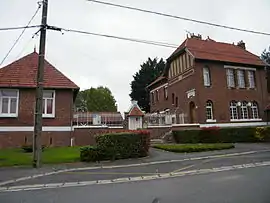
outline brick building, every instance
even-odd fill
[[[267,119],[264,111],[268,101],[268,97],[266,73],[266,64],[257,56],[246,50],[245,43],[241,41],[235,45],[227,43],[217,42],[209,38],[203,40],[200,34],[197,36],[193,34],[186,39],[172,54],[168,59],[164,73],[147,87],[150,91],[151,113],[167,114],[174,114],[173,123],[189,123],[204,124],[209,126],[214,125],[224,125],[233,126],[243,122],[247,125],[258,125]]]
[[[35,97],[36,79],[38,60],[38,55],[34,50],[34,52],[0,69],[0,148],[5,147],[9,147],[20,146],[24,144],[30,144],[32,139],[34,120]],[[73,103],[80,88],[70,80],[49,63],[45,60],[44,75],[43,113],[43,121],[42,143],[48,145],[69,145],[70,139],[72,135],[73,107]]]

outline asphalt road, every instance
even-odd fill
[[[191,170],[200,169],[208,169],[234,165],[254,163],[268,161],[270,161],[270,152],[264,152],[260,153],[250,154],[245,155],[224,157],[210,159],[196,160],[183,161],[168,163],[159,163],[150,165],[142,166],[124,167],[118,168],[83,170],[69,172],[65,172],[53,175],[45,176],[41,177],[9,184],[7,186],[23,185],[42,184],[56,183],[71,182],[86,181],[101,180],[108,180],[127,177],[132,177],[153,175],[159,173],[171,173],[175,172]]]
[[[178,202],[193,203],[219,203],[223,202],[230,203],[237,203],[241,202],[250,203],[270,203],[270,166],[264,166],[262,167],[252,168],[212,173],[200,175],[196,175],[156,180],[124,183],[75,187],[30,191],[10,192],[0,193],[0,202],[7,203],[67,203],[72,203],[76,202],[85,203],[121,203],[151,203],[155,197],[159,198],[161,203],[174,203]]]

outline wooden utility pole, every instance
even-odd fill
[[[44,68],[45,52],[46,36],[47,22],[48,0],[43,0],[42,3],[43,8],[42,9],[42,15],[41,26],[40,33],[41,31],[40,37],[39,56],[38,63],[37,76],[37,80],[36,85],[37,83],[36,94],[35,116],[34,123],[33,146],[33,163],[32,163],[34,168],[39,168],[41,164],[41,143],[42,125],[43,93],[43,84]]]

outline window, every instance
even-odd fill
[[[154,92],[151,92],[151,101],[153,105],[154,103]]]
[[[249,88],[255,88],[255,75],[254,71],[248,71],[248,76]]]
[[[210,76],[210,72],[208,67],[204,67],[203,70],[203,76],[204,82],[204,86],[210,86],[211,85]]]
[[[176,97],[175,102],[176,107],[178,107],[178,97]]]
[[[43,93],[43,117],[51,117],[51,118],[55,116],[55,93],[56,92],[52,91],[45,90]]]
[[[242,101],[241,108],[241,118],[244,119],[248,119],[249,115],[248,117],[248,108],[247,103],[245,100],[243,103]]]
[[[173,106],[175,101],[173,100],[175,100],[175,96],[173,92],[172,95],[172,104]]]
[[[231,101],[230,104],[230,116],[232,120],[237,119],[238,119],[238,114],[237,105],[236,101]]]
[[[234,71],[231,69],[227,69],[226,73],[227,75],[227,83],[228,87],[235,87],[235,86]]]
[[[159,90],[156,90],[156,101],[159,101]]]
[[[211,102],[210,100],[206,102],[206,119],[209,120],[213,120],[213,105],[212,100]]]
[[[245,88],[245,76],[244,72],[245,74],[244,70],[237,70],[238,87],[241,88]]]
[[[18,97],[18,90],[5,89],[1,89],[3,90],[0,90],[0,116],[5,117],[14,117],[18,116],[18,102],[19,98]]]
[[[167,101],[168,97],[168,87],[166,85],[164,88],[164,97]]]
[[[251,115],[252,119],[258,119],[259,117],[258,106],[257,102],[252,102],[251,105]]]

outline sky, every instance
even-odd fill
[[[130,105],[130,84],[133,79],[133,75],[140,69],[140,65],[148,59],[156,57],[167,59],[174,49],[113,39],[67,32],[58,32],[49,30],[47,34],[46,53],[46,59],[73,81],[83,90],[91,87],[106,86],[111,90],[117,102],[118,110],[122,112],[127,111]],[[49,0],[48,24],[69,29],[73,29],[132,38],[165,42],[180,45],[186,38],[187,32],[201,34],[203,39],[208,37],[221,42],[236,43],[241,40],[245,42],[248,50],[257,55],[261,54],[264,49],[270,47],[270,36],[259,35],[219,28],[145,13],[107,6],[83,0]],[[191,1],[181,0],[138,0],[134,1],[128,0],[103,0],[109,2],[147,9],[179,16],[221,24],[239,28],[248,29],[270,33],[270,23],[266,20],[269,19],[270,0],[229,0],[225,1],[209,0],[195,0]],[[25,26],[36,10],[38,0],[0,0],[0,28],[7,27]],[[35,46],[38,50],[39,40],[39,35],[32,38],[37,29],[28,29],[2,65],[2,67],[34,51]],[[1,61],[22,31],[0,31],[0,61]],[[41,18],[41,8],[31,24],[36,25],[40,24]]]

